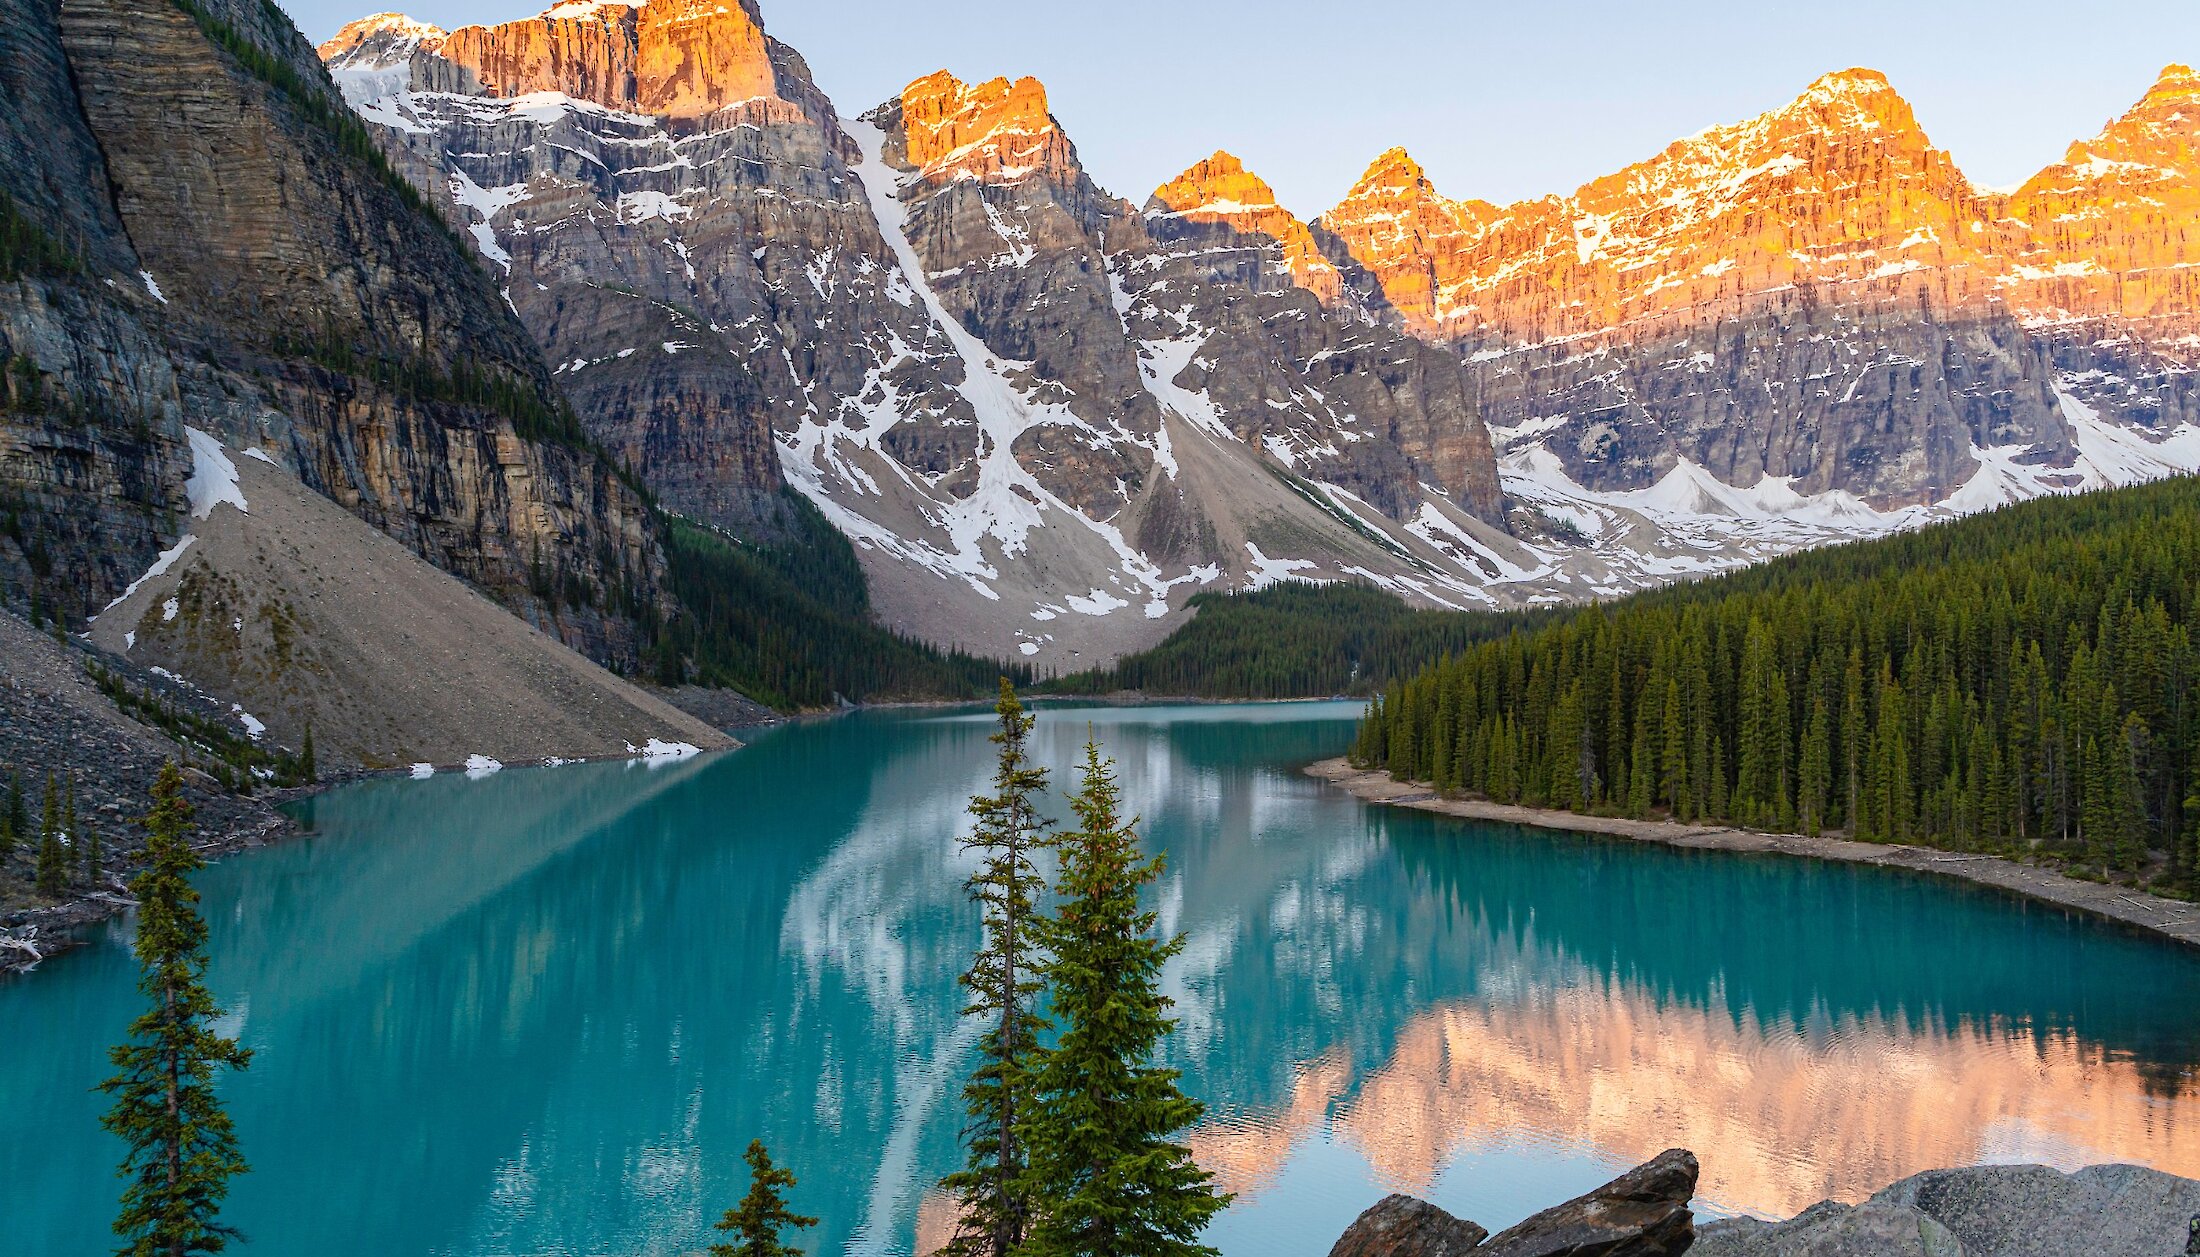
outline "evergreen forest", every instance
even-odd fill
[[[1643,594],[1458,650],[1387,687],[1362,724],[1352,757],[1406,779],[1508,803],[1609,815],[1721,822],[1783,832],[1841,831],[1863,840],[2043,857],[2083,876],[2138,880],[2175,893],[2193,894],[2200,854],[2200,682],[2192,625],[2200,590],[2200,480],[2184,478],[2139,487],[2028,503],[1904,535],[1807,553],[1720,578]]]
[[[1391,593],[1363,585],[1286,581],[1254,592],[1201,593],[1192,600],[1195,616],[1154,648],[1122,658],[1115,666],[1056,678],[1040,687],[1050,694],[1095,695],[1131,690],[1158,697],[1269,699],[1371,694],[1430,660],[1549,619],[1549,612],[1486,613],[1415,610]]]

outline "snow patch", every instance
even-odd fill
[[[197,429],[186,427],[185,432],[194,456],[194,468],[185,485],[193,517],[207,519],[215,506],[227,502],[243,513],[249,513],[248,505],[239,485],[237,468],[214,437]]]
[[[469,780],[478,780],[501,771],[504,766],[501,762],[487,755],[473,754],[468,757],[465,766],[465,774]]]

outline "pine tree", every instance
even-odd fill
[[[312,727],[309,722],[305,729],[299,759],[299,772],[305,784],[313,784],[318,782],[317,764]]]
[[[1183,946],[1181,937],[1165,941],[1153,937],[1157,917],[1139,905],[1139,892],[1159,875],[1161,859],[1141,857],[1134,821],[1123,820],[1111,762],[1088,740],[1081,793],[1072,802],[1080,826],[1058,840],[1060,907],[1038,930],[1049,955],[1044,971],[1062,1033],[1037,1070],[1037,1107],[1029,1126],[1030,1179],[1038,1212],[1022,1253],[1031,1257],[1213,1257],[1215,1250],[1196,1242],[1203,1227],[1228,1202],[1174,1135],[1198,1121],[1204,1107],[1178,1089],[1179,1072],[1153,1063],[1162,1042],[1176,1027],[1158,987],[1163,964]]]
[[[115,1100],[101,1124],[129,1144],[120,1172],[128,1181],[113,1230],[126,1242],[117,1257],[185,1257],[222,1252],[236,1233],[217,1219],[230,1179],[247,1168],[212,1082],[216,1068],[246,1069],[252,1053],[207,1027],[220,1013],[204,984],[206,927],[195,908],[199,896],[187,879],[203,863],[189,845],[190,807],[181,794],[181,775],[172,762],[164,767],[152,791],[153,806],[147,818],[146,866],[130,886],[139,904],[134,949],[141,967],[139,987],[152,1006],[131,1025],[129,1041],[109,1052],[119,1073],[101,1085]]]
[[[963,1015],[982,1018],[987,1026],[980,1043],[981,1063],[965,1087],[967,1167],[941,1181],[960,1201],[958,1232],[944,1251],[951,1257],[1008,1257],[1022,1242],[1032,1216],[1023,1137],[1043,1021],[1035,1010],[1041,988],[1032,904],[1043,885],[1032,858],[1037,848],[1048,842],[1047,825],[1036,804],[1046,785],[1046,770],[1031,764],[1027,743],[1034,719],[1025,713],[1009,680],[1002,678],[996,709],[1001,729],[991,739],[999,748],[993,795],[973,797],[969,809],[976,826],[962,847],[980,853],[981,865],[966,886],[982,911],[984,937],[971,968],[960,980],[970,996]]]
[[[11,770],[7,795],[4,804],[0,804],[0,864],[12,855],[16,847],[28,837],[28,815],[19,771]]]
[[[97,828],[86,820],[76,841],[81,857],[81,876],[84,886],[97,888],[103,857],[102,845]]]
[[[36,860],[35,883],[38,894],[49,897],[58,897],[66,892],[68,883],[68,856],[61,837],[60,789],[56,777],[49,772],[45,792],[40,842]]]
[[[1813,699],[1811,717],[1806,729],[1798,772],[1797,829],[1807,835],[1816,835],[1826,827],[1833,768],[1830,712],[1822,695]]]
[[[751,1171],[751,1186],[738,1206],[727,1211],[713,1229],[732,1234],[732,1242],[713,1244],[709,1250],[711,1257],[802,1257],[802,1250],[781,1242],[781,1231],[816,1226],[818,1218],[794,1214],[787,1206],[781,1189],[794,1187],[797,1181],[790,1171],[774,1166],[762,1140],[753,1140],[743,1156]]]

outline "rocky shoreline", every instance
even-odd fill
[[[1357,769],[1340,757],[1307,765],[1305,774],[1334,784],[1366,802],[1410,808],[1450,816],[1651,842],[1682,848],[1771,853],[1897,868],[1955,878],[2114,921],[2187,946],[2200,947],[2200,905],[2164,898],[2128,888],[2073,879],[2050,870],[2001,858],[1911,846],[1874,844],[1833,837],[1772,834],[1736,828],[1592,816],[1464,798],[1444,798],[1426,783],[1399,782],[1383,771]]]
[[[1481,1226],[1414,1197],[1393,1194],[1363,1212],[1330,1250],[1330,1257],[1752,1257],[2145,1257],[2200,1254],[2200,1182],[2133,1165],[2096,1165],[2068,1174],[2043,1165],[1993,1165],[1926,1171],[1894,1183],[1860,1204],[1826,1200],[1782,1223],[1741,1216],[1698,1224],[1692,1211],[1700,1164],[1688,1149],[1672,1149],[1589,1193],[1541,1212],[1493,1237]]]

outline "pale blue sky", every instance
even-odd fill
[[[1373,156],[1394,143],[1408,146],[1447,195],[1505,201],[1572,189],[1709,125],[1736,120],[1785,102],[1822,72],[1860,64],[1884,71],[1913,105],[1928,132],[1977,181],[2016,184],[2139,98],[2165,63],[2200,60],[2200,3],[2195,0],[1823,0],[1819,3],[1623,3],[1612,0],[1361,0],[1360,4],[1286,0],[1133,0],[1021,3],[1010,0],[761,0],[768,31],[799,49],[843,113],[859,114],[922,74],[944,67],[966,78],[1036,74],[1095,179],[1134,200],[1219,146],[1237,153],[1304,217],[1316,216],[1340,198]],[[447,27],[522,17],[543,7],[532,0],[412,0],[411,16]],[[323,39],[377,1],[283,0],[310,38]]]

